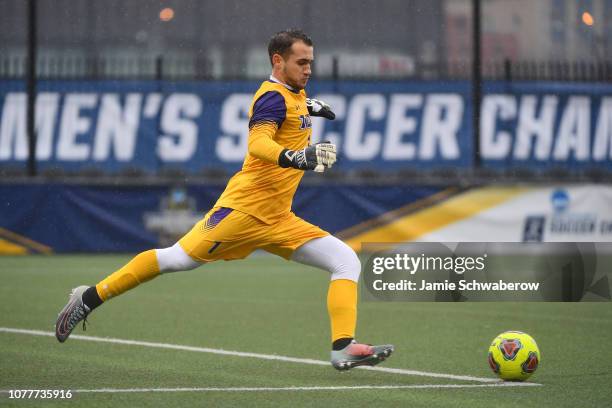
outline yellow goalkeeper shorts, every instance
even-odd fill
[[[231,260],[245,258],[258,248],[280,256],[286,259],[290,259],[293,251],[308,241],[329,235],[329,233],[314,225],[298,217],[292,212],[288,213],[285,217],[275,224],[267,224],[248,214],[225,207],[214,207],[186,235],[179,240],[180,245],[190,257],[201,262],[210,262],[218,260]]]

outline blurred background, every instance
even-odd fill
[[[288,27],[301,27],[315,39],[317,59],[315,77],[329,79],[334,77],[332,60],[338,59],[338,79],[458,79],[470,77],[473,48],[473,0],[350,1],[346,0],[322,1],[247,0],[239,1],[207,0],[129,0],[98,0],[94,1],[38,0],[36,6],[37,74],[42,78],[138,78],[158,78],[205,79],[260,79],[270,73],[266,51],[267,42],[272,33]],[[602,80],[610,77],[609,65],[612,54],[612,3],[608,0],[481,0],[481,53],[485,77],[499,79]],[[27,69],[26,62],[29,31],[28,0],[1,0],[0,5],[0,74],[4,77],[25,77]],[[506,72],[506,61],[510,64],[510,72]]]
[[[302,28],[314,39],[316,60],[308,94],[330,102],[338,116],[334,122],[313,119],[313,140],[331,140],[339,145],[340,163],[325,175],[307,174],[293,207],[301,215],[345,237],[355,237],[364,222],[375,219],[382,225],[388,212],[408,208],[428,208],[440,200],[490,188],[494,204],[478,195],[473,201],[494,206],[517,197],[508,192],[520,184],[540,193],[539,201],[525,201],[525,211],[509,217],[504,211],[492,218],[495,224],[517,227],[505,240],[608,240],[612,233],[611,198],[607,187],[612,175],[612,0],[311,0],[307,1],[137,0],[0,0],[0,225],[6,251],[129,251],[173,241],[211,206],[232,173],[240,169],[246,150],[248,111],[253,93],[271,72],[266,49],[271,34],[290,27]],[[399,227],[367,239],[422,240],[433,227],[408,233]],[[464,227],[458,238],[485,240],[498,228],[485,223],[482,228]],[[584,206],[578,212],[596,219],[567,216],[573,202]],[[92,233],[107,245],[82,244]],[[311,197],[320,197],[318,208],[307,205]],[[70,236],[83,230],[82,241]]]

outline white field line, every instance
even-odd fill
[[[219,349],[180,345],[174,344],[139,341],[113,338],[107,338],[79,335],[71,335],[69,340],[77,340],[98,342],[167,349],[223,355],[289,362],[314,365],[319,365],[330,366],[329,361],[274,355],[247,352],[231,351]],[[498,379],[459,375],[437,373],[405,369],[375,366],[375,367],[365,366],[358,369],[397,374],[465,381],[470,381],[482,383],[488,383],[496,385],[503,384],[525,384],[540,385],[533,383],[503,383]],[[0,332],[38,336],[54,337],[56,333],[37,330],[30,330],[4,327],[0,327]]]
[[[492,384],[434,384],[412,385],[374,385],[352,386],[322,386],[268,387],[192,387],[170,388],[139,388],[117,389],[112,388],[90,389],[80,389],[70,390],[74,393],[151,393],[157,392],[161,393],[176,392],[267,392],[290,391],[343,391],[347,390],[408,389],[452,389],[483,388],[526,387],[539,386],[542,384],[530,383],[511,383],[500,382]],[[0,390],[0,394],[5,393],[9,393],[9,390]]]

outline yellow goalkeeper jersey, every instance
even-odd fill
[[[231,178],[215,206],[231,208],[251,215],[268,224],[274,223],[290,212],[294,195],[304,172],[293,168],[282,168],[277,164],[278,156],[283,149],[298,150],[308,147],[312,131],[311,121],[306,104],[306,94],[304,90],[296,91],[289,89],[284,85],[274,81],[270,80],[263,82],[253,98],[249,112],[249,151],[245,158],[242,169]],[[265,159],[260,154],[258,158],[254,154],[255,137],[259,137],[256,131],[259,127],[270,130],[267,137],[263,136],[268,152]],[[257,145],[262,146],[260,138]]]

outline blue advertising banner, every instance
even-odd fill
[[[68,252],[134,252],[171,245],[194,225],[212,207],[223,190],[224,185],[189,185],[185,187],[161,186],[95,186],[60,184],[34,184],[12,185],[0,184],[0,254]],[[333,188],[324,188],[313,186],[301,186],[294,199],[293,210],[299,216],[335,234],[368,220],[435,194],[442,190],[438,187],[395,187],[338,185]]]
[[[112,174],[125,168],[138,168],[152,174],[165,167],[177,167],[192,173],[219,168],[231,173],[239,169],[247,149],[249,104],[260,83],[241,81],[213,82],[128,81],[41,81],[38,85],[36,125],[38,137],[36,155],[40,168],[60,167],[68,171],[97,168]],[[338,145],[340,156],[338,168],[346,170],[354,169],[393,170],[404,168],[468,168],[472,166],[475,147],[473,139],[471,90],[469,81],[315,82],[308,86],[309,95],[328,101],[338,115],[335,122],[313,117],[313,141],[330,140]],[[612,169],[612,84],[596,83],[514,82],[486,82],[482,104],[480,150],[484,165],[501,169],[516,167],[541,168],[562,167],[572,169],[596,167]],[[25,165],[28,154],[26,131],[26,95],[22,81],[0,81],[0,167]]]

